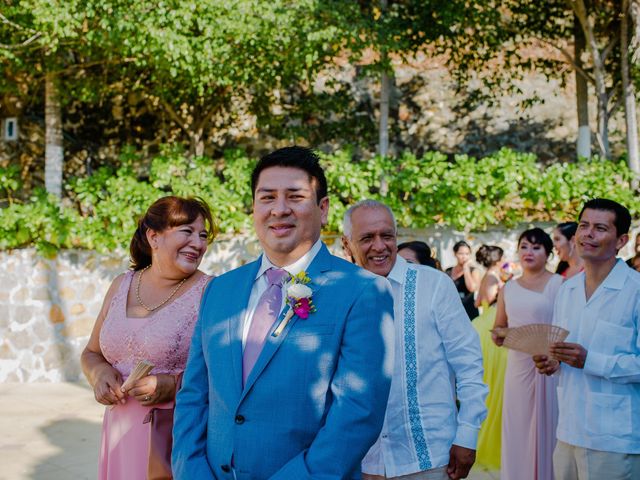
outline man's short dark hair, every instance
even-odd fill
[[[585,203],[577,219],[580,220],[585,210],[589,209],[613,212],[614,216],[614,224],[616,229],[617,237],[628,233],[631,223],[631,216],[629,210],[625,207],[617,202],[609,199],[601,198],[597,198],[589,200]]]
[[[254,199],[260,173],[264,170],[271,167],[286,167],[297,168],[306,172],[309,176],[309,180],[316,178],[316,192],[317,202],[319,203],[321,199],[327,196],[327,183],[323,168],[320,166],[319,157],[312,149],[298,146],[292,146],[279,149],[264,156],[259,160],[252,173],[251,178],[252,198]]]

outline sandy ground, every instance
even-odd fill
[[[28,479],[47,480],[95,479],[102,418],[104,407],[94,401],[92,392],[87,385],[79,383],[37,383],[27,384],[9,383],[0,385],[0,474],[0,480],[24,480]],[[474,469],[469,477],[473,480],[494,480],[499,478],[497,473]]]

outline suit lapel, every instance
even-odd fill
[[[287,304],[272,327],[267,337],[262,350],[254,366],[247,379],[240,401],[242,401],[280,346],[285,340],[289,332],[298,320],[298,316],[294,314],[282,332],[276,337],[272,335],[277,327],[283,319],[290,307]],[[312,290],[314,296],[329,278],[324,273],[331,270],[332,256],[324,244],[308,268],[307,273],[311,281],[308,285]],[[242,365],[240,355],[240,375]],[[312,313],[308,320],[314,318]]]
[[[243,334],[244,322],[252,289],[255,282],[255,278],[261,264],[261,256],[253,264],[249,266],[249,271],[241,283],[237,285],[240,295],[237,300],[245,305],[237,315],[229,317],[228,324],[232,363],[235,382],[239,392],[242,392],[242,376],[243,354],[242,338]]]

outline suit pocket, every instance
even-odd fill
[[[629,396],[598,393],[592,391],[588,396],[586,402],[586,429],[589,434],[596,435],[626,436],[631,434],[632,421],[631,416],[631,400]]]
[[[291,337],[316,336],[333,334],[335,328],[335,324],[313,324],[311,318],[307,319],[299,319],[296,323],[294,327],[290,332],[288,336]]]

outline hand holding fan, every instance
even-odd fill
[[[150,371],[154,368],[154,365],[150,362],[146,360],[141,360],[136,366],[127,379],[123,384],[121,388],[124,391],[131,387],[135,382],[148,375]]]
[[[499,327],[492,330],[498,337],[504,338],[503,346],[532,355],[549,355],[549,348],[551,344],[564,341],[570,332],[556,325],[542,324],[528,324],[520,327],[510,328]]]

